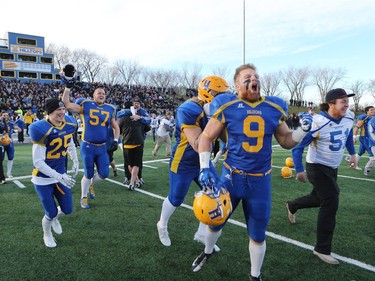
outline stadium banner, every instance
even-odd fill
[[[15,53],[24,54],[35,55],[39,55],[39,56],[43,55],[43,48],[35,47],[26,46],[18,45],[10,45],[11,49],[12,52]]]
[[[2,67],[5,71],[5,69],[10,70],[32,71],[35,72],[44,72],[51,73],[51,70],[52,66],[50,65],[46,65],[33,63],[17,62],[3,61],[2,63]]]

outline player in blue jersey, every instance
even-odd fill
[[[373,168],[375,165],[375,117],[372,117],[368,122],[368,141],[369,141],[368,145],[372,153],[372,156],[369,157],[369,160],[366,165],[364,171],[364,175],[368,176],[370,172]]]
[[[197,140],[208,121],[204,111],[204,105],[210,102],[214,96],[227,91],[228,87],[228,83],[220,77],[216,76],[210,76],[203,79],[200,83],[198,89],[198,97],[193,97],[178,107],[176,115],[176,142],[173,148],[170,160],[170,166],[169,177],[170,189],[168,197],[163,201],[160,219],[157,224],[159,239],[164,246],[170,246],[171,242],[168,232],[168,223],[170,218],[174,212],[183,202],[190,186],[193,180],[202,189],[198,181],[199,171],[199,156],[197,152]],[[207,230],[206,224],[200,223],[197,231],[194,236],[194,240],[204,243]],[[220,250],[216,245],[216,251]]]
[[[200,137],[199,146],[200,171],[199,180],[204,188],[215,189],[215,176],[209,171],[212,142],[224,133],[226,135],[227,155],[222,167],[221,181],[230,194],[233,212],[241,201],[246,222],[249,239],[249,249],[251,265],[250,280],[260,280],[260,272],[266,249],[266,231],[271,211],[271,171],[272,141],[274,137],[283,148],[290,149],[297,144],[311,127],[312,116],[308,114],[302,115],[300,119],[301,125],[297,130],[290,131],[285,122],[288,115],[286,102],[277,97],[270,96],[262,97],[260,93],[260,86],[259,77],[253,64],[246,64],[235,69],[234,82],[238,95],[224,94],[215,97],[210,106],[211,118]],[[213,252],[214,246],[222,231],[224,224],[216,227],[211,226],[207,236],[204,251],[193,261],[192,268],[194,272],[199,271]]]
[[[358,116],[357,122],[354,128],[353,133],[354,143],[355,141],[356,144],[358,131],[360,131],[359,141],[360,143],[359,149],[357,154],[358,162],[359,162],[361,156],[366,152],[368,153],[370,157],[374,156],[371,151],[369,144],[368,125],[368,121],[373,117],[375,113],[375,109],[374,106],[368,106],[366,107],[365,108],[365,114],[362,114]]]
[[[43,237],[44,242],[47,247],[56,247],[56,242],[51,231],[51,227],[56,234],[62,234],[62,229],[59,220],[60,216],[71,214],[73,210],[71,186],[72,188],[76,181],[70,176],[66,174],[66,167],[67,155],[68,153],[73,161],[74,176],[78,174],[79,163],[74,142],[72,138],[78,124],[73,117],[65,115],[65,107],[62,101],[53,98],[46,100],[45,106],[48,117],[31,124],[29,129],[32,143],[32,154],[34,169],[32,175],[32,181],[39,198],[44,209],[45,214],[42,219]]]
[[[90,208],[87,196],[90,188],[90,195],[92,199],[96,196],[93,189],[95,183],[108,177],[109,175],[109,157],[107,153],[106,144],[108,137],[108,127],[111,126],[114,130],[114,140],[112,144],[113,149],[118,148],[119,128],[115,120],[116,110],[114,106],[105,103],[106,93],[102,86],[98,86],[94,91],[92,95],[93,100],[85,99],[81,99],[78,104],[70,102],[69,97],[70,93],[70,89],[73,85],[66,84],[62,99],[67,109],[72,112],[80,114],[83,125],[83,129],[81,138],[82,140],[80,147],[81,156],[84,167],[84,175],[81,182],[81,198],[80,202],[82,208],[86,209]],[[94,173],[96,165],[97,173]]]
[[[16,124],[13,120],[10,119],[9,114],[8,112],[2,112],[1,117],[2,115],[2,119],[6,121],[8,130],[6,133],[9,135],[11,141],[8,145],[4,145],[3,154],[3,159],[5,159],[5,153],[7,156],[7,172],[6,174],[7,178],[12,178],[12,171],[14,158],[15,154],[15,150],[12,138],[12,134],[15,133],[19,133],[21,130]]]
[[[339,204],[339,194],[340,190],[337,181],[338,168],[344,155],[345,147],[350,155],[349,166],[356,169],[357,161],[354,145],[353,136],[353,127],[354,113],[348,110],[349,106],[349,98],[355,94],[347,94],[344,89],[333,89],[326,94],[325,103],[320,105],[321,113],[313,116],[313,125],[311,130],[304,138],[300,144],[292,150],[293,160],[297,174],[296,179],[301,182],[306,182],[308,179],[313,186],[312,192],[307,195],[293,200],[287,201],[286,205],[289,222],[293,224],[296,223],[295,214],[298,210],[306,208],[319,208],[317,227],[317,239],[313,253],[326,263],[337,265],[339,261],[331,256],[332,241],[335,225],[337,212]],[[306,174],[302,162],[302,157],[305,146],[309,146],[306,158]]]

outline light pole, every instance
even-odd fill
[[[245,36],[246,38],[245,33],[245,0],[243,0],[243,38],[242,55],[242,64],[245,64]]]

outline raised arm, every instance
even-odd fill
[[[77,104],[70,102],[70,94],[71,90],[69,88],[65,87],[62,98],[62,100],[67,110],[74,113],[80,113],[81,106]]]

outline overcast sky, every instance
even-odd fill
[[[63,44],[72,49],[84,48],[105,56],[111,61],[118,58],[137,60],[140,65],[161,69],[179,69],[186,63],[203,65],[203,75],[209,75],[216,68],[229,68],[231,77],[235,67],[242,64],[243,30],[243,0],[77,0],[56,1],[44,0],[19,0],[2,2],[1,7],[0,37],[8,31],[43,36],[47,43]],[[255,63],[260,74],[273,72],[293,66],[327,66],[346,69],[350,81],[375,79],[375,0],[283,0],[246,0],[246,44],[245,61]]]

